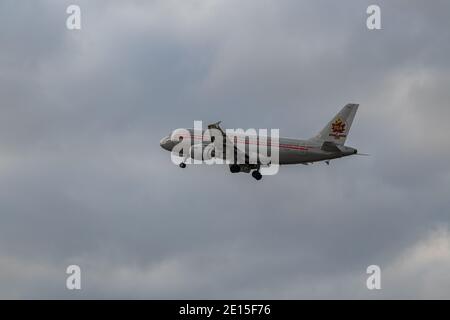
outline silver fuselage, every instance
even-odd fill
[[[341,151],[333,152],[322,150],[322,142],[313,139],[305,140],[280,137],[278,143],[279,160],[278,161],[280,165],[295,164],[305,164],[320,161],[324,161],[344,157],[358,153],[356,149],[349,147],[343,146]],[[170,136],[165,136],[160,142],[161,147],[168,151],[172,151],[177,142],[170,139]],[[212,143],[209,141],[203,141],[203,139],[197,135],[193,135],[193,129],[185,129],[191,132],[191,145],[198,144],[202,144],[206,145]],[[250,141],[252,141],[252,137],[244,136],[239,137],[243,140],[246,148],[248,147]],[[272,151],[269,145],[266,155],[271,156]],[[260,141],[268,141],[267,137],[258,137]]]

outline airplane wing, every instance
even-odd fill
[[[266,165],[270,164],[270,159],[258,153],[254,154],[255,153],[248,154],[245,149],[243,150],[228,137],[225,132],[220,126],[221,121],[208,125],[208,129],[215,129],[221,132],[223,139],[223,145],[221,146],[217,144],[221,142],[219,142],[214,140],[213,142],[215,146],[215,156],[220,158],[225,159],[225,152],[228,150],[234,150],[234,158],[238,164],[242,164],[249,163],[250,158],[257,159],[257,165],[262,165],[262,164]],[[264,159],[263,163],[259,160]]]
[[[208,125],[208,130],[215,129],[221,132],[222,136],[222,145],[219,145],[220,142],[215,140],[212,141],[215,147],[215,156],[219,158],[225,159],[225,152],[229,149],[234,150],[234,154],[235,158],[238,163],[244,163],[249,161],[249,157],[245,151],[240,149],[235,145],[233,141],[231,141],[224,130],[220,126],[221,121]]]

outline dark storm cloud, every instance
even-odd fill
[[[370,32],[365,27],[367,1],[301,1],[152,1],[77,1],[82,10],[82,31],[71,32],[65,29],[66,7],[73,2],[32,1],[24,2],[2,1],[0,15],[0,89],[2,100],[0,111],[0,297],[63,297],[236,298],[449,297],[448,276],[444,271],[450,264],[448,224],[450,173],[446,165],[449,154],[447,137],[448,85],[449,22],[444,13],[450,9],[446,1],[435,1],[432,5],[419,1],[381,1],[383,30]],[[332,162],[332,166],[288,167],[258,184],[246,175],[230,175],[224,167],[194,166],[182,171],[170,163],[169,155],[159,148],[159,139],[174,128],[192,126],[193,120],[223,121],[227,127],[280,127],[281,135],[305,137],[315,134],[341,106],[348,102],[361,103],[348,143],[373,156]],[[65,267],[73,263],[81,265],[83,273],[83,290],[78,294],[65,290]],[[381,293],[365,290],[365,268],[378,263],[386,272]]]

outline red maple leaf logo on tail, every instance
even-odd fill
[[[339,118],[332,123],[332,127],[331,129],[333,133],[337,134],[341,134],[345,132],[345,130],[346,124]]]

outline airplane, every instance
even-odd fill
[[[349,103],[342,108],[316,136],[305,140],[279,137],[278,150],[278,165],[299,164],[306,165],[322,161],[329,165],[330,160],[344,157],[352,155],[368,155],[359,153],[357,149],[344,145],[354,118],[360,104]],[[213,138],[209,141],[205,141],[201,138],[196,140],[193,129],[184,129],[192,137],[188,154],[179,154],[186,159],[178,165],[182,168],[186,168],[185,160],[189,157],[194,158],[195,148],[200,148],[202,151],[209,146],[213,146],[209,153],[211,158],[218,157],[225,159],[225,153],[215,151],[220,149],[225,145],[230,146],[231,144],[235,153],[233,162],[228,163],[231,174],[240,172],[251,173],[256,180],[261,180],[262,176],[260,169],[264,166],[270,166],[270,163],[263,163],[264,155],[258,154],[258,159],[256,163],[242,162],[236,162],[237,156],[245,159],[249,158],[248,150],[243,150],[235,146],[231,140],[220,126],[220,122],[208,125],[208,129],[216,129],[223,135],[224,139],[223,145],[218,145],[219,142],[215,143]],[[183,140],[183,137],[174,137],[173,134],[161,139],[160,146],[164,149],[171,152],[178,143]],[[249,145],[249,139],[244,137],[245,144]],[[198,160],[204,160],[203,153],[200,153],[202,158]],[[270,155],[270,149],[267,154]]]

